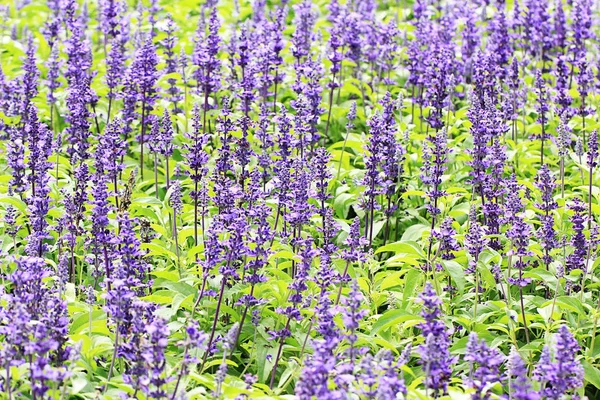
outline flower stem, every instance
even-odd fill
[[[119,324],[116,325],[115,334],[115,341],[113,353],[110,365],[107,376],[107,380],[102,393],[106,393],[107,388],[109,383],[112,376],[113,371],[117,354],[119,338]]]

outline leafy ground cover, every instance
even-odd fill
[[[594,24],[598,15],[592,0],[428,1],[375,2],[371,1],[138,1],[17,0],[0,5],[1,252],[0,329],[0,391],[5,399],[205,399],[567,399],[598,398],[600,387],[598,324],[600,300],[598,272],[598,141],[597,126],[598,50]]]

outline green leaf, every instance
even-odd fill
[[[573,297],[567,296],[561,296],[556,299],[556,304],[560,306],[561,308],[566,309],[579,314],[584,315],[585,311],[579,299]]]
[[[583,360],[582,364],[584,371],[584,377],[585,381],[590,383],[598,389],[600,389],[600,370],[594,366],[588,363],[590,362]]]
[[[158,288],[164,288],[169,289],[177,293],[181,294],[185,296],[194,295],[199,291],[194,287],[186,283],[182,282],[175,282],[163,279],[164,278],[159,278],[155,280],[153,287]]]
[[[168,257],[172,259],[177,259],[176,254],[175,254],[164,246],[165,245],[161,245],[154,243],[142,243],[140,247],[144,250],[149,250],[149,255],[167,256]]]
[[[416,269],[412,269],[406,274],[403,295],[403,302],[405,303],[416,293],[416,289],[419,284],[420,280],[421,280],[422,272]]]
[[[400,285],[401,281],[401,278],[404,273],[403,271],[397,271],[390,274],[387,274],[386,276],[383,280],[379,288],[382,291],[386,290],[393,287]]]
[[[466,282],[464,269],[460,264],[455,261],[451,260],[442,260],[441,264],[445,269],[452,279],[454,283],[460,292],[463,292]]]
[[[481,260],[478,263],[477,269],[480,273],[481,277],[486,284],[487,288],[492,288],[496,286],[496,281],[493,275],[489,269],[488,270],[487,263],[484,264]]]
[[[376,254],[383,252],[392,252],[396,254],[400,253],[409,254],[415,255],[422,259],[426,259],[426,256],[420,245],[413,241],[405,241],[404,240],[397,242],[388,244],[377,249]]]
[[[404,310],[391,310],[383,314],[376,322],[373,326],[371,330],[371,334],[374,335],[378,333],[379,331],[404,322],[409,321],[421,320],[422,318],[418,316],[413,315]]]
[[[532,278],[539,281],[543,282],[548,285],[549,288],[554,291],[556,287],[557,280],[555,274],[552,273],[543,268],[537,268],[532,270],[524,272],[523,275],[524,278]]]
[[[423,237],[423,232],[430,229],[430,225],[420,224],[415,224],[406,229],[406,230],[402,236],[402,241],[412,241],[419,240]]]

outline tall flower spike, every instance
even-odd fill
[[[573,252],[566,257],[566,271],[567,273],[578,269],[584,272],[585,268],[585,262],[587,255],[587,240],[584,232],[585,226],[585,215],[586,209],[585,205],[581,199],[575,198],[571,204],[568,207],[573,213],[570,219],[572,224],[571,231],[571,244],[573,248]]]
[[[598,138],[598,133],[595,129],[594,131],[590,133],[588,140],[587,164],[590,169],[591,170],[598,166],[599,149]]]
[[[544,212],[540,217],[541,225],[537,232],[537,236],[541,243],[544,250],[544,254],[542,259],[547,268],[553,259],[550,253],[554,249],[558,247],[558,241],[554,225],[554,218],[552,214],[553,210],[558,209],[558,204],[554,201],[553,194],[556,187],[555,179],[547,165],[543,165],[540,169],[536,181],[536,186],[541,193],[541,202],[535,205]]]
[[[140,175],[143,180],[144,162],[145,133],[147,125],[150,121],[149,116],[158,97],[157,89],[155,85],[159,77],[159,73],[157,67],[159,60],[156,52],[156,48],[150,36],[136,52],[132,65],[130,66],[128,80],[129,78],[129,84],[133,84],[138,95],[138,100],[141,101],[141,129],[139,138],[140,148]]]
[[[524,362],[516,348],[512,346],[508,359],[507,372],[509,384],[509,394],[512,399],[517,400],[539,400],[540,396],[538,392],[533,389],[531,382],[527,376],[528,374],[527,368]]]
[[[452,225],[453,221],[452,217],[446,217],[443,221],[438,229],[434,230],[433,235],[435,239],[439,242],[439,247],[438,252],[440,257],[444,260],[450,260],[455,258],[453,252],[460,251],[460,246],[455,238],[456,232]]]
[[[178,27],[169,13],[166,17],[166,26],[164,30],[167,36],[165,38],[162,42],[162,45],[164,49],[165,67],[165,74],[172,74],[178,72],[178,67],[179,61],[178,56],[175,52],[175,48],[177,43],[177,39],[175,35],[177,28]],[[182,89],[177,84],[178,79],[171,77],[166,80],[170,87],[167,90],[167,95],[168,99],[173,105],[172,111],[175,115],[183,112],[179,103],[185,98]]]
[[[524,220],[522,216],[518,215],[509,229],[506,234],[507,238],[512,242],[512,248],[508,253],[516,258],[514,266],[519,272],[519,279],[508,278],[510,283],[520,286],[525,286],[530,283],[531,279],[522,277],[523,270],[529,265],[529,261],[525,258],[534,255],[529,249],[529,243],[531,236],[531,226],[526,222]]]
[[[544,145],[546,137],[546,127],[547,119],[546,115],[549,110],[548,101],[546,91],[546,84],[544,79],[540,70],[536,70],[535,81],[536,94],[538,99],[536,106],[536,111],[538,115],[538,119],[537,121],[541,126],[541,132],[540,137],[541,141],[540,162],[543,166],[544,162]]]
[[[54,46],[51,50],[50,56],[48,60],[47,66],[47,70],[45,83],[48,90],[47,100],[50,105],[53,106],[57,103],[56,95],[56,90],[62,85],[59,81],[60,74],[60,70],[62,65],[62,60],[60,59],[58,46]],[[53,115],[51,115],[51,120],[52,122]]]
[[[448,384],[452,373],[452,365],[455,363],[456,359],[450,355],[449,349],[450,345],[450,339],[444,323],[441,319],[442,313],[440,307],[442,302],[436,294],[430,282],[427,282],[423,291],[419,297],[423,304],[421,315],[426,321],[417,326],[422,331],[421,335],[425,340],[424,344],[420,345],[418,349],[421,356],[421,361],[422,367],[426,374],[424,384],[428,389],[433,391],[434,396],[446,393]]]
[[[21,83],[20,92],[21,98],[20,113],[25,122],[29,116],[29,106],[33,100],[33,99],[38,93],[38,80],[40,73],[36,63],[36,47],[33,40],[33,36],[29,35],[27,40],[26,55],[23,61],[23,67],[24,74],[21,79]]]
[[[500,366],[503,364],[505,356],[500,353],[498,349],[488,347],[484,340],[479,341],[477,334],[473,331],[469,336],[466,348],[465,359],[469,364],[470,368],[469,376],[466,380],[467,385],[476,391],[472,394],[472,400],[487,400],[491,399],[491,394],[488,388],[501,381]]]
[[[208,107],[207,99],[210,94],[218,90],[221,84],[220,81],[221,77],[220,73],[221,63],[218,57],[221,40],[218,33],[220,26],[216,8],[212,8],[210,16],[208,30],[208,35],[204,34],[204,25],[199,26],[200,33],[199,37],[195,38],[195,46],[192,61],[194,65],[198,66],[194,76],[197,82],[198,87],[201,91],[204,97],[204,108]]]
[[[534,371],[534,379],[540,382],[542,387],[540,394],[548,399],[559,400],[569,393],[573,393],[582,386],[584,377],[584,372],[580,362],[576,357],[580,348],[576,340],[565,325],[561,325],[558,332],[554,337],[555,342],[554,349],[554,359],[552,359],[550,347],[548,345],[544,346],[540,359]]]
[[[427,141],[423,149],[423,165],[421,169],[422,174],[420,176],[424,185],[428,186],[427,196],[429,197],[429,204],[426,206],[433,219],[440,213],[438,206],[438,200],[442,197],[446,195],[445,191],[441,189],[442,177],[446,169],[446,164],[449,151],[447,144],[447,134],[445,130],[441,130],[427,137]]]
[[[313,31],[317,16],[316,12],[313,8],[313,3],[309,0],[303,0],[302,2],[293,6],[295,14],[294,21],[294,25],[296,29],[292,35],[292,55],[299,61],[310,54],[311,46],[313,39]]]
[[[465,237],[465,246],[470,257],[469,262],[469,266],[466,270],[467,273],[474,273],[476,270],[479,257],[481,253],[489,243],[489,239],[485,237],[485,232],[483,227],[476,219],[474,212],[471,212],[469,220],[469,230]],[[471,210],[474,211],[474,206]]]

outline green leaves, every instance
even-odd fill
[[[376,335],[379,331],[391,328],[395,330],[399,328],[406,328],[414,326],[423,320],[421,317],[413,315],[404,310],[390,310],[379,317],[371,329],[371,335]]]

